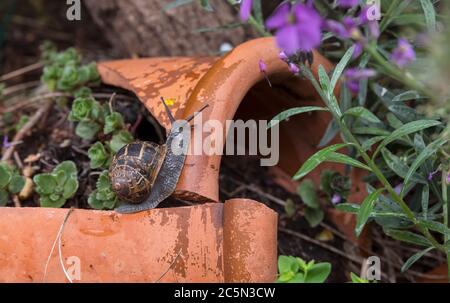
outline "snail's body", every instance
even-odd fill
[[[159,145],[149,142],[134,142],[125,146],[115,155],[109,170],[109,175],[113,190],[121,200],[130,203],[120,206],[115,210],[121,213],[134,213],[154,208],[174,192],[183,168],[188,148],[189,138],[188,133],[182,129],[172,129],[168,136],[165,144]],[[166,105],[162,99],[164,105],[168,114],[173,127],[175,120]],[[175,144],[180,148],[176,152],[172,149]],[[193,119],[194,115],[185,120],[188,122]],[[199,110],[202,111],[206,106]]]

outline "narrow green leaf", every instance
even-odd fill
[[[340,211],[351,213],[355,213],[355,214],[359,212],[360,206],[359,204],[347,203],[342,203],[337,205],[336,204],[336,209]]]
[[[381,123],[380,119],[367,109],[363,107],[359,106],[360,107],[355,107],[351,108],[344,113],[343,116],[343,117],[346,115],[350,115],[354,116],[358,118],[361,118],[373,123]]]
[[[438,139],[429,144],[415,159],[408,171],[406,176],[405,177],[404,184],[407,185],[411,178],[418,168],[428,159],[443,145],[448,142],[448,140]],[[405,186],[402,188],[406,188],[406,186]],[[402,196],[403,194],[403,189],[402,191]]]
[[[363,142],[362,147],[364,151],[370,150],[372,146],[377,143],[385,139],[386,136],[375,136]]]
[[[350,165],[351,166],[356,167],[370,171],[371,171],[371,168],[355,159],[347,155],[340,153],[333,152],[328,155],[326,162],[332,162]]]
[[[422,211],[424,219],[426,220],[428,216],[429,198],[429,191],[430,193],[429,185],[427,184],[423,187],[422,192],[421,203],[422,207]]]
[[[431,0],[420,0],[421,5],[425,15],[426,25],[427,23],[428,29],[433,33],[436,29],[436,13],[435,9]]]
[[[393,98],[392,102],[402,102],[406,101],[419,99],[424,98],[416,91],[407,91],[398,95]]]
[[[340,144],[332,145],[321,150],[317,152],[306,161],[303,164],[299,171],[295,174],[293,178],[296,180],[300,179],[307,175],[309,173],[319,165],[326,160],[329,155],[334,152],[345,147],[349,146],[349,144],[341,143],[343,144]]]
[[[405,136],[419,131],[428,128],[442,124],[440,123],[442,122],[431,120],[420,120],[416,121],[410,122],[404,125],[400,128],[394,131],[382,141],[380,145],[377,149],[374,155],[374,156],[378,154],[381,149],[392,142],[401,138]]]
[[[410,267],[427,253],[434,249],[434,247],[430,247],[417,253],[410,257],[403,265],[401,269],[401,272],[403,272],[407,271]]]
[[[176,8],[180,6],[181,6],[194,2],[194,0],[176,0],[169,3],[165,6],[164,6],[163,10],[166,11]]]
[[[355,46],[352,46],[352,47],[348,49],[340,61],[336,66],[332,76],[329,88],[329,94],[332,95],[336,86],[337,83],[343,72],[351,59],[354,52]]]
[[[381,150],[382,155],[386,163],[391,170],[396,174],[402,178],[405,179],[407,175],[409,169],[407,165],[398,157],[390,152],[387,148],[385,148]],[[425,179],[423,177],[416,173],[411,176],[411,180],[415,182],[425,184],[427,183]]]
[[[420,224],[421,224],[431,230],[442,234],[443,235],[450,235],[450,230],[446,225],[436,221],[426,220],[420,220]]]
[[[371,213],[379,196],[384,189],[383,187],[383,189],[379,189],[373,192],[366,197],[362,203],[358,213],[356,226],[355,231],[357,236],[359,236],[368,220]]]
[[[276,125],[292,116],[303,113],[315,111],[329,111],[328,109],[324,107],[310,106],[306,106],[304,107],[300,107],[292,108],[288,110],[282,112],[274,117],[269,123],[268,128],[270,128]]]
[[[332,119],[329,124],[324,134],[319,143],[318,148],[322,148],[329,144],[336,136],[339,133],[340,129],[335,119]]]
[[[318,71],[319,79],[319,83],[321,84],[322,90],[326,92],[328,94],[330,94],[330,90],[329,92],[330,86],[330,80],[328,75],[323,65],[319,65]]]
[[[429,240],[422,236],[408,231],[398,230],[386,230],[385,233],[389,236],[397,240],[416,245],[428,247],[432,245]]]

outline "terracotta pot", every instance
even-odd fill
[[[62,237],[62,247],[61,254],[65,269],[76,278],[74,258],[79,266],[80,279],[73,282],[272,282],[276,279],[277,237],[277,214],[258,202],[242,199],[237,199],[221,203],[212,203],[188,207],[156,209],[131,215],[123,215],[110,211],[74,210],[68,218]],[[0,208],[0,282],[43,282],[45,268],[54,242],[68,209],[25,208]],[[60,262],[57,248],[49,260],[45,282],[67,282]]]
[[[160,100],[160,96],[175,100],[172,110],[177,118],[185,118],[205,104],[209,104],[203,115],[203,121],[211,119],[223,122],[232,119],[242,119],[269,120],[282,111],[292,107],[310,105],[323,106],[322,101],[308,80],[295,77],[288,69],[286,64],[279,59],[279,51],[272,37],[252,40],[237,47],[222,58],[202,57],[189,57],[138,59],[123,60],[99,63],[98,68],[103,81],[108,84],[121,87],[133,91],[162,126],[168,129],[170,125]],[[330,114],[325,112],[315,112],[291,118],[289,122],[282,122],[280,128],[280,160],[278,167],[291,177],[305,160],[318,150],[317,146],[331,118]],[[218,201],[218,177],[221,157],[204,155],[198,156],[188,155],[175,195],[193,201]],[[350,214],[336,212],[332,218],[339,228],[348,235],[349,239],[356,242],[353,231],[356,222]],[[355,171],[352,177],[353,185],[351,202],[361,202],[366,193],[362,178],[361,171]],[[329,61],[315,51],[312,70],[317,79],[318,66],[322,64],[329,73],[334,67]],[[307,177],[318,183],[321,171],[326,168],[342,171],[343,165],[323,164]],[[265,61],[272,88],[266,81],[258,66],[260,60]],[[294,187],[284,180],[280,184],[290,190]],[[339,93],[339,85],[335,93]],[[334,143],[339,142],[337,138]]]

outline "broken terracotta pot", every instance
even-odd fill
[[[21,208],[0,208],[0,282],[66,282],[65,270],[74,282],[275,282],[277,271],[276,263],[277,255],[277,214],[259,202],[243,199],[238,199],[219,203],[210,203],[189,207],[157,209],[130,215],[123,215],[113,212],[75,209],[68,217],[61,240],[61,257],[57,248],[52,253],[52,246],[69,209]]]
[[[134,92],[154,117],[168,130],[170,124],[160,100],[160,96],[173,100],[172,110],[176,118],[185,118],[206,104],[210,105],[203,113],[203,121],[210,119],[222,122],[233,119],[269,120],[282,111],[294,107],[310,105],[323,106],[322,101],[308,80],[294,76],[288,69],[286,63],[279,59],[279,51],[272,37],[253,40],[240,45],[222,58],[204,57],[192,57],[136,59],[104,62],[97,66],[104,83],[124,88]],[[331,118],[330,114],[325,112],[314,112],[294,117],[280,125],[280,160],[278,167],[290,177],[298,170],[302,163],[318,150],[317,146]],[[188,155],[175,195],[193,202],[218,201],[220,156],[196,155]],[[356,222],[353,215],[335,211],[332,219],[352,241],[356,241],[353,230]],[[361,202],[366,193],[359,171],[352,177],[353,181],[352,202]],[[329,73],[333,66],[329,61],[318,53],[314,52],[313,74],[317,77],[318,66],[322,64]],[[320,171],[327,168],[342,171],[343,165],[323,164],[307,177],[319,182]],[[268,66],[266,72],[273,87],[269,86],[258,66],[260,59]],[[292,190],[295,185],[289,187],[289,181],[280,184]],[[338,85],[336,93],[340,93]]]
[[[207,203],[189,207],[156,209],[132,215],[121,215],[113,212],[86,210],[74,210],[67,220],[61,242],[61,254],[57,249],[51,254],[52,246],[68,210],[36,208],[0,208],[0,281],[13,282],[43,281],[48,258],[46,281],[59,282],[68,281],[63,269],[77,273],[75,266],[79,265],[80,282],[270,282],[276,279],[277,237],[277,214],[258,202],[242,199],[236,199],[221,203]],[[222,58],[159,58],[124,60],[100,63],[98,69],[104,82],[133,91],[166,130],[171,126],[159,99],[160,95],[173,101],[172,111],[177,119],[186,117],[205,104],[209,104],[203,115],[204,120],[213,119],[223,122],[236,118],[269,120],[281,111],[295,106],[320,105],[320,99],[309,82],[293,76],[278,56],[278,51],[273,38],[262,38],[242,44]],[[317,145],[331,118],[327,112],[315,112],[307,115],[294,117],[280,126],[280,168],[289,175],[293,174],[307,158],[317,150]],[[188,155],[175,195],[192,202],[219,202],[218,193],[220,156],[194,156]],[[312,69],[316,76],[320,63],[329,72],[333,65],[316,52]],[[266,73],[274,86],[270,87],[257,66],[260,59],[268,65]],[[320,167],[309,176],[316,182],[319,178]],[[338,165],[324,165],[320,168],[343,169]]]

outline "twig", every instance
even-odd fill
[[[72,95],[65,93],[47,93],[49,94],[44,94],[38,95],[34,97],[24,101],[16,104],[13,106],[11,106],[4,110],[0,110],[0,114],[9,113],[30,105],[36,102],[37,101],[39,101],[47,99],[51,99],[61,97],[69,97]]]
[[[154,283],[158,283],[167,273],[175,263],[177,259],[180,255],[182,250],[180,249],[179,251],[172,262],[171,263],[169,267],[167,269]]]
[[[13,142],[21,141],[32,129],[40,120],[46,113],[46,112],[50,110],[53,105],[53,100],[47,102],[47,104],[38,110],[29,120],[15,135],[13,139]],[[1,161],[8,161],[14,153],[16,146],[12,145],[5,151],[1,159]]]
[[[0,81],[5,81],[16,77],[29,72],[39,69],[43,67],[43,64],[40,62],[38,62],[25,67],[24,67],[9,73],[5,74],[4,75],[0,77]]]
[[[16,195],[14,195],[12,199],[13,199],[14,206],[19,208],[22,207],[20,201],[19,197]]]
[[[36,87],[37,85],[38,87],[41,82],[39,81],[33,81],[29,82],[23,83],[17,85],[11,86],[8,87],[4,89],[4,93],[3,97],[5,97],[13,94],[20,91],[25,90]]]
[[[59,248],[60,260],[61,258],[61,254],[60,243],[61,245],[60,239],[64,230],[64,228],[67,222],[70,215],[74,210],[74,208],[70,208],[65,217],[61,225],[54,242],[51,249],[49,256],[48,256],[44,271],[43,283],[45,282],[49,263],[54,251],[57,241],[59,244]],[[72,283],[71,279],[67,277],[67,271],[66,273],[65,269],[63,265],[64,272],[69,281]]]

